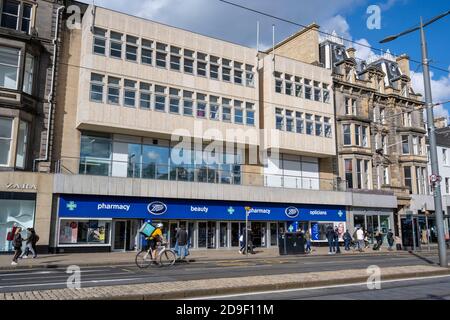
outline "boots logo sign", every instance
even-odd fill
[[[162,202],[156,201],[151,203],[147,206],[147,209],[150,214],[156,215],[160,215],[164,214],[167,210],[167,205]]]
[[[286,207],[285,213],[287,217],[292,218],[296,218],[299,214],[299,209],[295,207],[288,207],[287,209]]]

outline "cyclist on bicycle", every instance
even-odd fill
[[[155,230],[147,240],[149,241],[149,245],[152,251],[152,256],[153,260],[156,260],[157,254],[157,248],[161,243],[165,242],[164,237],[162,231],[163,225],[162,223],[158,223]]]

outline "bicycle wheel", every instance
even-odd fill
[[[151,253],[145,250],[142,250],[136,255],[135,260],[136,265],[140,268],[147,268],[151,265],[153,260],[152,261]]]
[[[159,255],[160,266],[173,266],[176,260],[176,255],[174,251],[170,250],[163,250]]]

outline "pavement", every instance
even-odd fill
[[[12,258],[12,254],[4,254],[0,255],[0,270],[13,270],[43,268],[55,268],[73,265],[84,266],[119,265],[134,264],[136,252],[132,252],[85,253],[68,253],[40,255],[35,259],[30,258],[26,259],[20,259],[18,265],[14,266],[11,265]],[[244,259],[254,260],[280,257],[278,248],[257,248],[254,255],[250,254],[248,256],[240,254],[237,248],[232,249],[196,250],[190,250],[190,254],[188,258],[189,262],[231,260]],[[359,256],[364,255],[373,256],[371,255],[389,254],[393,255],[404,254],[408,254],[408,251],[389,251],[385,248],[380,251],[374,251],[369,247],[363,252],[341,250],[341,255],[355,255]],[[312,252],[305,256],[328,256],[328,247],[314,247]]]
[[[349,269],[345,270],[271,275],[208,279],[181,281],[159,282],[157,286],[153,283],[147,283],[107,286],[95,287],[69,288],[46,290],[38,290],[18,292],[10,292],[0,293],[0,300],[96,300],[100,299],[127,300],[148,300],[181,299],[239,293],[254,293],[260,291],[293,289],[352,283],[361,283],[366,282],[371,273],[367,271],[367,267],[362,269]],[[381,279],[384,280],[445,275],[450,275],[450,269],[427,265],[407,266],[380,268]]]

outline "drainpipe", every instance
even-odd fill
[[[56,69],[56,65],[58,42],[59,30],[60,18],[60,14],[61,10],[65,8],[65,6],[61,6],[57,8],[56,19],[56,25],[55,34],[52,42],[54,47],[53,50],[53,60],[51,82],[50,91],[47,100],[50,104],[49,109],[48,121],[46,141],[45,156],[41,158],[34,159],[33,164],[33,173],[36,169],[36,162],[48,161],[49,155],[49,145],[50,139],[51,123],[54,104],[54,86]]]

